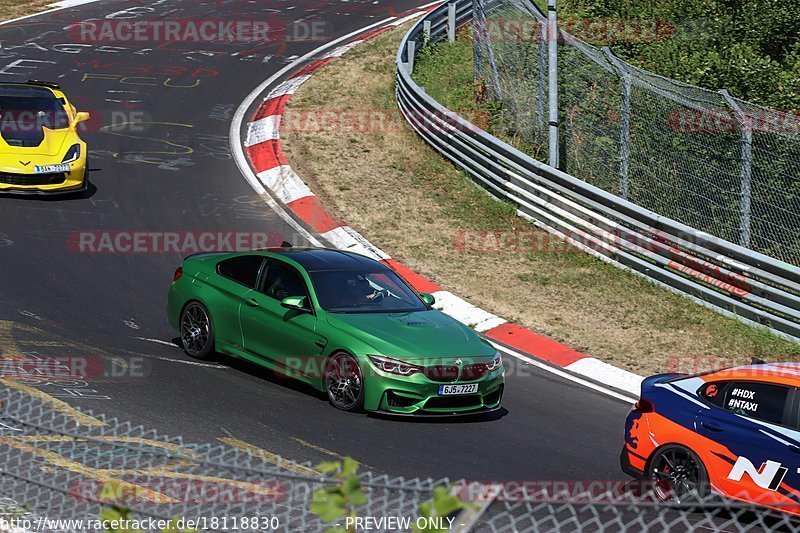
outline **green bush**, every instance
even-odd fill
[[[785,110],[800,110],[800,2],[792,0],[560,0],[559,15],[565,22],[565,27],[570,27],[569,20],[620,19],[661,21],[657,39],[625,39],[614,32],[600,33],[601,39],[589,39],[593,44],[610,46],[623,58],[636,65],[664,76],[712,89],[726,88],[737,97],[774,108]],[[535,0],[540,7],[546,6],[546,0]]]

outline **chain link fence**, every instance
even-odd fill
[[[714,497],[703,505],[665,506],[654,501],[645,483],[628,480],[486,482],[399,478],[367,472],[359,474],[367,502],[355,509],[357,517],[367,520],[359,523],[324,523],[309,510],[314,491],[340,483],[314,471],[311,464],[300,464],[273,455],[221,445],[197,445],[107,417],[90,413],[95,423],[79,422],[38,398],[10,389],[1,389],[0,400],[0,529],[16,533],[100,531],[99,519],[104,511],[118,505],[128,509],[127,519],[138,522],[138,530],[161,531],[170,520],[194,520],[194,528],[203,531],[262,531],[319,532],[338,525],[348,531],[412,531],[420,518],[420,504],[431,502],[436,487],[448,487],[463,501],[472,502],[468,509],[447,515],[452,521],[421,522],[432,526],[428,531],[480,532],[657,531],[694,531],[702,528],[717,531],[800,531],[800,525],[792,516]]]
[[[321,531],[336,524],[325,524],[309,510],[314,491],[340,483],[316,472],[310,464],[300,464],[268,454],[220,445],[197,445],[107,417],[94,415],[98,424],[83,425],[40,400],[10,389],[0,389],[0,516],[8,522],[13,518],[26,519],[24,531],[99,531],[90,521],[99,519],[102,511],[116,505],[129,509],[131,520],[141,521],[145,530],[160,531],[163,527],[146,527],[147,520],[168,521],[177,518],[197,521],[196,529],[216,531]],[[365,472],[359,474],[368,502],[358,508],[358,516],[400,516],[415,520],[420,515],[419,504],[431,499],[435,486],[447,486],[448,480],[406,479]]]
[[[800,265],[800,122],[795,115],[742,101],[723,91],[711,91],[659,76],[622,61],[608,48],[598,48],[560,30],[558,55],[559,69],[559,114],[562,170],[661,215],[793,265]],[[475,22],[473,29],[476,79],[485,90],[487,99],[498,103],[498,127],[530,156],[546,162],[548,141],[548,106],[547,19],[530,0],[474,0]]]

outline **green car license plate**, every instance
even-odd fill
[[[473,394],[478,392],[478,386],[477,382],[472,384],[443,385],[440,385],[438,393],[440,396],[449,395],[458,395]]]

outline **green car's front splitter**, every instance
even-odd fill
[[[436,416],[469,415],[497,410],[501,405],[504,383],[504,372],[501,368],[476,382],[456,382],[460,385],[469,385],[477,382],[477,389],[474,393],[446,395],[439,394],[441,386],[453,384],[448,382],[435,382],[420,374],[408,377],[400,377],[374,370],[365,377],[365,410],[395,415]]]

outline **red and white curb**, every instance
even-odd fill
[[[284,109],[292,94],[317,71],[362,42],[427,11],[423,9],[408,16],[400,18],[326,54],[321,58],[309,64],[270,91],[249,123],[243,145],[251,166],[261,184],[311,229],[336,248],[355,252],[375,259],[391,267],[418,291],[433,294],[436,300],[435,307],[495,341],[607,386],[638,396],[642,377],[571,349],[564,345],[515,324],[473,305],[430,281],[393,259],[336,216],[328,212],[317,197],[291,167],[283,154],[280,141],[280,127]]]

